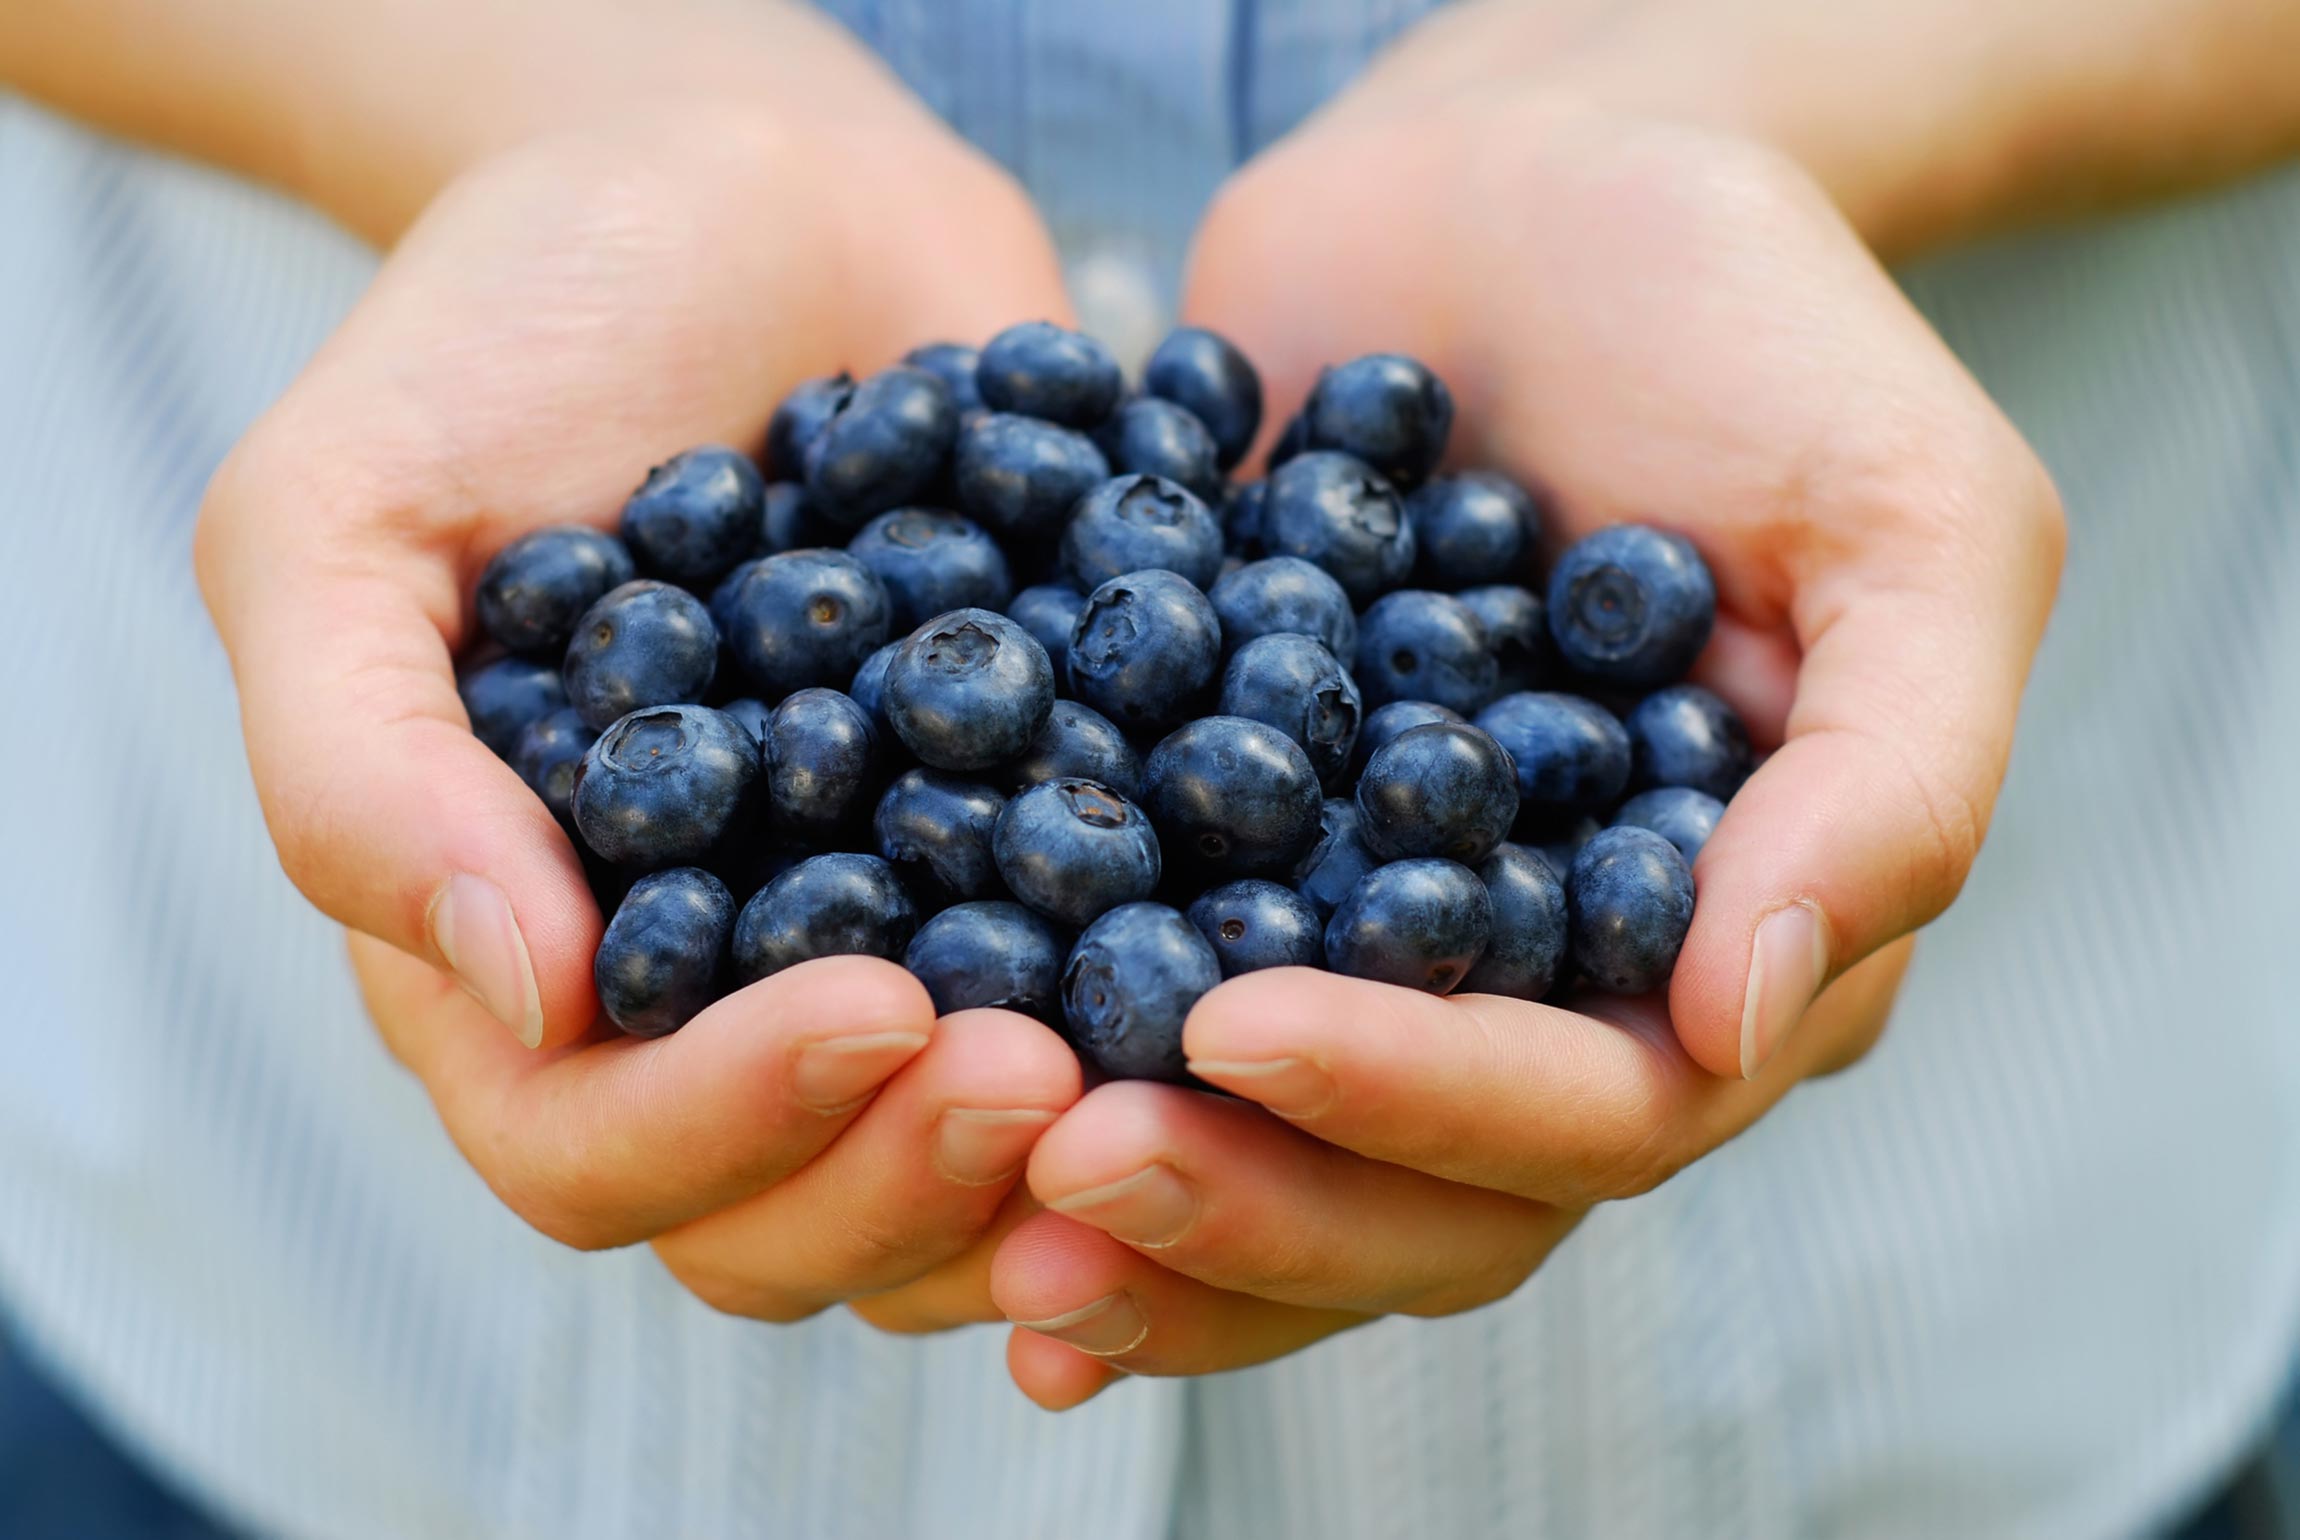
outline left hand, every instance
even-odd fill
[[[1043,1135],[1027,1171],[1032,1193],[1052,1210],[1021,1223],[995,1258],[993,1297],[1014,1322],[1008,1365],[1022,1389],[1047,1407],[1076,1405],[1122,1371],[1188,1375],[1259,1363],[1381,1313],[1444,1314],[1496,1301],[1518,1287],[1593,1202],[1645,1192],[1748,1126],[1802,1079],[1853,1063],[1879,1036],[1918,928],[1954,898],[1982,838],[2009,749],[2019,696],[2055,590],[2063,536],[2056,496],[2031,453],[1802,171],[1757,143],[1506,89],[1431,91],[1397,67],[1247,169],[1217,203],[1200,237],[1187,309],[1263,363],[1274,404],[1298,402],[1319,363],[1387,347],[1418,354],[1451,382],[1459,403],[1454,458],[1505,469],[1539,489],[1555,540],[1619,519],[1654,519],[1691,535],[1716,572],[1722,615],[1696,676],[1733,700],[1771,756],[1734,802],[1695,867],[1700,904],[1667,998],[1578,1002],[1576,1011],[1486,997],[1440,1000],[1335,976],[1288,971],[1226,983],[1192,1014],[1185,1047],[1197,1073],[1246,1102],[1135,1082],[1096,1089]]]

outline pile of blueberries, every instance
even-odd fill
[[[1666,984],[1694,910],[1690,863],[1753,762],[1744,726],[1715,694],[1680,681],[1709,636],[1716,602],[1710,573],[1685,539],[1650,527],[1615,524],[1572,545],[1533,589],[1539,511],[1524,489],[1495,474],[1436,475],[1454,417],[1446,385],[1410,357],[1373,354],[1325,371],[1255,482],[1231,479],[1262,423],[1262,384],[1247,358],[1218,334],[1183,328],[1158,347],[1135,390],[1099,342],[1049,323],[1023,323],[977,349],[936,343],[859,382],[844,374],[805,382],[772,415],[765,464],[720,446],[692,448],[653,470],[623,508],[618,536],[580,525],[538,529],[502,549],[479,582],[476,614],[501,655],[461,675],[474,733],[513,765],[574,836],[609,922],[595,962],[601,1004],[626,1033],[668,1034],[726,991],[819,955],[862,954],[903,961],[943,1011],[997,1005],[1048,1021],[1103,1075],[1183,1080],[1182,1018],[1224,976],[1303,964],[1443,994],[1457,989],[1535,999],[1577,989],[1640,994]]]

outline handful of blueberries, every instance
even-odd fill
[[[1714,584],[1690,543],[1654,528],[1616,524],[1567,548],[1541,591],[1527,586],[1539,533],[1535,501],[1497,474],[1435,475],[1454,415],[1445,384],[1410,357],[1374,354],[1327,370],[1277,443],[1266,480],[1230,480],[1262,422],[1260,378],[1233,344],[1200,328],[1171,334],[1131,392],[1111,354],[1087,335],[1029,322],[976,349],[938,343],[871,377],[809,380],[772,415],[766,479],[736,450],[692,448],[653,470],[623,508],[619,537],[583,526],[546,527],[515,540],[489,563],[476,594],[479,622],[505,655],[465,670],[460,686],[474,729],[571,829],[609,922],[594,965],[601,1004],[626,1033],[668,1034],[728,990],[819,955],[862,954],[903,961],[943,1011],[998,1005],[1048,1021],[1103,1075],[1184,1080],[1183,1017],[1224,976],[1301,964],[1443,994],[1457,989],[1539,999],[1576,988],[1638,994],[1665,986],[1693,914],[1692,860],[1753,763],[1744,726],[1715,694],[1679,681],[1711,633]]]

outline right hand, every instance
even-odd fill
[[[675,1275],[716,1308],[778,1321],[915,1283],[865,1309],[890,1326],[918,1329],[989,1318],[986,1244],[1023,1203],[1006,1200],[1038,1131],[1079,1094],[1076,1061],[1051,1031],[1017,1016],[979,1011],[936,1022],[925,990],[891,963],[819,960],[738,992],[657,1042],[602,1038],[590,970],[603,925],[568,839],[519,778],[470,735],[452,661],[475,634],[468,599],[487,556],[520,531],[560,521],[608,523],[647,466],[696,441],[758,446],[772,404],[801,377],[879,367],[927,337],[979,340],[1007,322],[1066,313],[1052,250],[1020,190],[881,80],[884,100],[853,98],[837,131],[797,136],[749,105],[657,107],[494,153],[457,177],[414,224],[348,321],[218,472],[203,510],[196,549],[202,588],[235,667],[251,768],[285,870],[313,903],[348,927],[365,997],[392,1052],[425,1083],[448,1133],[504,1202],[543,1233],[584,1249],[652,1241]]]

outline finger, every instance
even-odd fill
[[[1848,972],[1822,995],[1791,1049],[1754,1081],[1711,1077],[1682,1048],[1660,999],[1583,1001],[1577,1011],[1487,996],[1437,997],[1322,973],[1272,970],[1227,982],[1201,1000],[1185,1027],[1185,1048],[1193,1072],[1286,1118],[1307,1133],[1374,1159],[1571,1208],[1647,1191],[1748,1125],[1803,1076],[1852,1062],[1880,1033],[1911,949],[1904,941]]]
[[[847,1127],[861,1104],[927,1046],[936,1028],[931,1003],[917,980],[889,963],[863,958],[822,958],[785,971],[719,1001],[669,1037],[648,1041],[620,1038],[535,1056],[500,1033],[477,1030],[478,1008],[431,969],[371,938],[355,935],[351,943],[368,1004],[391,1050],[423,1081],[449,1135],[498,1196],[537,1229],[571,1246],[593,1249],[633,1243],[751,1196],[798,1169]]]
[[[893,1289],[848,1300],[849,1311],[875,1328],[896,1335],[918,1335],[1006,1319],[991,1299],[990,1284],[993,1262],[998,1248],[1008,1234],[1042,1208],[1019,1181],[1008,1188],[1004,1200],[986,1228],[964,1250],[914,1280]]]
[[[993,1295],[1003,1312],[1019,1326],[1131,1374],[1198,1375],[1249,1366],[1285,1355],[1370,1318],[1355,1312],[1303,1308],[1223,1291],[1167,1270],[1104,1233],[1047,1212],[1027,1220],[1001,1246],[993,1271]]]
[[[1057,1340],[1017,1326],[1009,1333],[1006,1356],[1010,1378],[1029,1398],[1046,1411],[1067,1411],[1093,1398],[1110,1385],[1125,1377],[1124,1371]]]
[[[934,1042],[896,1076],[837,1142],[791,1178],[742,1203],[658,1236],[654,1248],[681,1284],[724,1313],[776,1321],[794,1321],[840,1301],[904,1285],[966,1251],[992,1221],[1020,1175],[1033,1143],[1079,1095],[1080,1073],[1074,1053],[1046,1026],[1010,1011],[980,1010],[956,1013],[939,1022]]]
[[[1142,1082],[1118,1082],[1098,1088],[1048,1131],[1030,1157],[1030,1190],[1048,1208],[1144,1251],[1160,1265],[1218,1288],[1297,1305],[1376,1313],[1448,1314],[1490,1303],[1514,1291],[1572,1226],[1571,1215],[1503,1193],[1449,1182],[1404,1167],[1367,1159],[1290,1127],[1250,1104]]]

